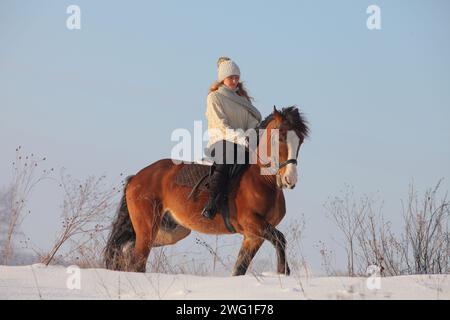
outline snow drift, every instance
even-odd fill
[[[0,266],[0,299],[248,299],[252,300],[279,299],[450,299],[450,275],[418,275],[381,278],[347,277],[331,277],[281,276],[270,273],[255,274],[238,277],[207,277],[181,274],[135,273],[118,272],[101,269],[81,269],[77,267],[47,266],[40,264],[26,266]]]

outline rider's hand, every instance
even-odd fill
[[[249,137],[245,137],[245,141],[244,144],[246,149],[249,149]]]

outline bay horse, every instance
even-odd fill
[[[201,193],[196,201],[187,198],[192,188],[176,184],[175,177],[185,163],[177,164],[171,159],[161,159],[144,168],[135,175],[127,178],[121,202],[104,253],[104,261],[107,269],[140,272],[145,272],[147,261],[151,248],[173,244],[188,236],[192,230],[207,234],[231,234],[218,212],[212,221],[200,215],[208,197],[208,193]],[[280,111],[274,106],[273,113],[261,122],[257,128],[267,133],[258,139],[256,151],[250,154],[254,159],[243,173],[236,188],[234,203],[235,209],[230,213],[229,221],[236,231],[244,237],[232,275],[244,275],[255,255],[265,240],[269,241],[276,249],[277,257],[277,273],[289,275],[290,271],[286,258],[286,238],[276,227],[285,216],[286,210],[283,188],[294,189],[297,179],[297,160],[300,147],[309,132],[308,125],[304,117],[295,106],[284,108]],[[273,136],[278,137],[278,159],[266,157],[264,160],[258,157],[260,148],[267,148],[267,154],[271,154],[274,141]],[[278,168],[274,174],[261,174],[261,170],[270,166]],[[278,135],[271,135],[272,129],[277,129]],[[167,228],[167,223],[172,224],[171,228]]]

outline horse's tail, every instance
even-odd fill
[[[112,224],[112,229],[107,242],[104,252],[104,262],[107,269],[116,270],[124,270],[126,269],[128,249],[134,246],[136,235],[131,222],[127,205],[125,192],[128,184],[134,176],[128,176],[126,179],[123,193],[117,213],[116,217]]]

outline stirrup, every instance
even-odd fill
[[[208,219],[212,220],[215,216],[216,215],[218,210],[217,199],[218,195],[215,195],[215,197],[210,197],[206,203],[203,210],[202,211],[201,215]]]
[[[213,208],[211,208],[205,207],[202,212],[201,215],[206,218],[211,220],[214,219],[215,216],[217,212],[217,209]]]

